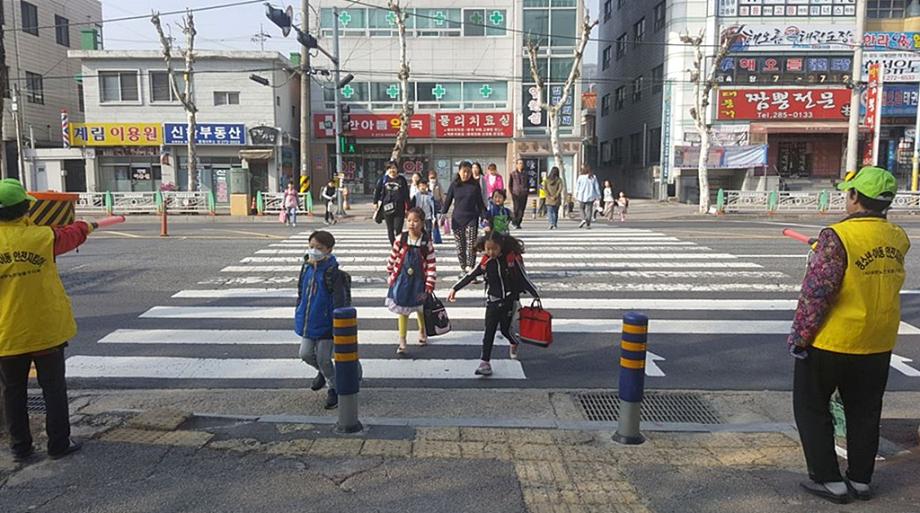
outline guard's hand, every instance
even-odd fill
[[[87,234],[93,233],[98,226],[94,219],[90,218],[81,219],[76,222],[83,222],[87,227]]]
[[[452,289],[451,289],[449,293],[448,292],[447,300],[452,303],[456,302],[456,290]]]

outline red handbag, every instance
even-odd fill
[[[542,347],[547,347],[553,342],[552,323],[552,314],[548,311],[543,309],[540,299],[534,299],[530,307],[524,307],[520,308],[519,316],[520,320],[520,337],[522,342]]]

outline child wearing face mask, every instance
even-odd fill
[[[509,357],[517,360],[519,340],[511,328],[512,322],[521,293],[526,292],[535,298],[539,298],[539,294],[525,272],[522,258],[523,248],[522,241],[493,229],[477,242],[477,250],[484,253],[482,260],[475,268],[452,287],[447,298],[450,303],[456,302],[456,292],[473,282],[477,277],[484,276],[487,294],[485,318],[485,330],[482,345],[481,363],[474,374],[481,376],[490,376],[492,372],[490,361],[496,331],[500,330],[503,336],[511,343]]]
[[[302,338],[299,355],[303,361],[318,371],[310,387],[314,391],[320,390],[328,383],[329,387],[325,404],[325,409],[332,409],[337,407],[338,398],[335,389],[335,370],[333,362],[333,314],[335,309],[350,306],[350,276],[339,268],[338,262],[332,253],[336,240],[328,231],[314,231],[309,238],[309,248],[305,255],[298,282],[298,298],[295,313],[295,332]]]
[[[428,295],[434,291],[437,277],[435,251],[431,236],[424,230],[425,214],[421,209],[416,207],[409,210],[406,217],[407,231],[402,233],[394,242],[391,254],[387,261],[387,271],[389,287],[385,303],[389,310],[398,315],[399,344],[397,350],[397,356],[405,357],[407,348],[408,317],[414,313],[417,317],[419,334],[418,345],[423,346],[427,345],[427,335],[424,321],[423,308]]]

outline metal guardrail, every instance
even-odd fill
[[[276,193],[264,192],[258,191],[256,197],[256,205],[258,214],[278,214],[284,210],[283,206],[285,193]],[[298,214],[312,212],[313,203],[309,193],[302,193],[298,195]]]
[[[106,193],[88,193],[79,193],[79,198],[75,204],[75,208],[77,212],[89,214],[100,214],[109,212],[106,206]]]
[[[845,208],[845,193],[838,191],[823,191],[803,192],[781,191],[747,191],[719,189],[717,195],[716,210],[721,213],[762,213],[773,214],[778,212],[793,213],[812,213],[843,212]],[[920,192],[899,191],[891,206],[891,211],[920,211]]]
[[[218,210],[213,192],[207,191],[184,192],[179,191],[166,191],[162,192],[110,192],[80,193],[79,198],[75,206],[78,213],[87,214],[159,214],[165,206],[172,213],[185,213],[216,214]]]

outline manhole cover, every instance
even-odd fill
[[[42,396],[34,395],[29,395],[27,401],[27,409],[28,413],[41,414],[46,414],[46,407],[45,402]]]
[[[718,424],[722,422],[718,415],[708,403],[700,395],[689,393],[673,393],[645,392],[641,410],[641,420],[645,422],[676,423]],[[584,392],[575,394],[576,401],[581,408],[586,419],[592,421],[617,421],[619,414],[619,399],[616,392]]]

